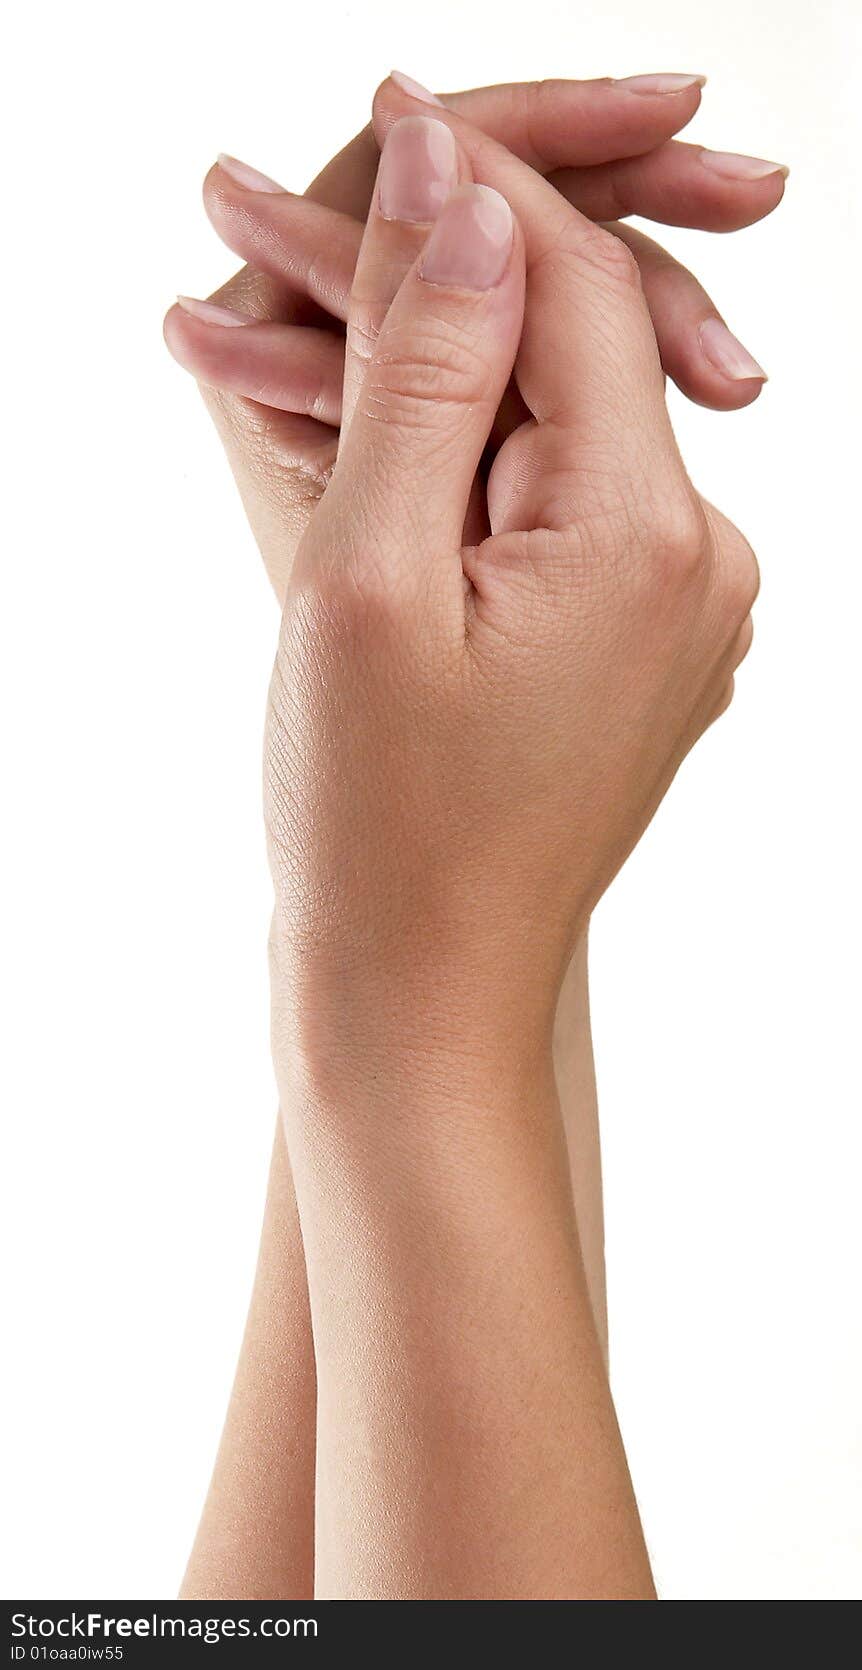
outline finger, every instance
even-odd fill
[[[662,492],[666,484],[658,475],[660,462],[674,466],[674,487],[680,465],[666,410],[663,378],[654,334],[631,252],[616,238],[569,206],[545,179],[493,141],[441,107],[439,118],[448,122],[466,155],[475,178],[503,193],[523,229],[528,277],[527,306],[517,365],[517,385],[539,426],[520,438],[517,458],[510,442],[496,460],[488,486],[492,528],[569,525],[578,491],[577,456],[613,462],[632,479],[646,473],[652,491]],[[375,99],[375,130],[382,139],[396,118],[393,106],[410,102],[389,81]],[[581,484],[597,472],[581,470]],[[492,503],[495,486],[502,502]]]
[[[370,125],[359,133],[327,166],[300,197],[251,166],[222,152],[203,182],[205,206],[227,245],[243,236],[239,225],[226,226],[226,218],[233,209],[236,221],[267,197],[277,200],[269,205],[272,215],[260,226],[246,229],[262,264],[258,267],[251,264],[233,275],[209,298],[229,305],[238,298],[255,317],[292,319],[297,298],[289,269],[293,258],[289,244],[285,244],[283,261],[272,253],[279,240],[279,215],[292,213],[324,263],[321,279],[300,272],[300,286],[304,292],[319,282],[327,307],[325,274],[332,268],[333,244],[337,256],[344,236],[357,252],[380,154]],[[334,219],[315,217],[315,207],[327,211]],[[302,205],[308,214],[301,217]]]
[[[451,95],[446,101],[515,152],[519,150],[538,167],[576,166],[609,160],[623,148],[636,155],[669,138],[688,122],[699,105],[701,78],[639,78],[616,84],[613,96],[595,94],[589,83],[559,83],[552,87],[492,87]],[[264,423],[261,414],[247,402],[204,388],[204,395],[238,478],[246,474],[245,452],[259,449],[261,429],[286,482],[298,471],[316,485],[323,473],[319,459],[331,446],[327,429],[317,432],[309,419],[284,416]],[[331,161],[307,190],[306,199],[362,221],[371,198],[378,156],[376,137],[369,124]],[[297,322],[307,316],[305,296],[278,271],[260,272],[246,266],[215,293],[214,299],[256,318]],[[611,122],[606,139],[596,130],[596,122],[601,111]],[[400,113],[417,108],[407,99]],[[270,572],[278,591],[282,576]],[[302,501],[310,504],[314,495],[303,492]],[[248,492],[247,505],[254,506],[254,493]],[[266,518],[255,510],[255,523]],[[340,291],[346,305],[347,284]],[[324,237],[317,252],[328,248]],[[333,291],[333,308],[341,313]]]
[[[223,445],[279,604],[284,604],[294,552],[328,484],[335,462],[337,439],[330,427],[303,415],[273,410],[250,399],[202,384],[202,394]],[[379,151],[370,125],[328,166],[306,195],[344,215],[364,216]],[[307,317],[309,303],[303,293],[281,277],[244,266],[211,299],[256,319],[297,323]],[[194,373],[195,367],[188,356],[185,362]]]
[[[788,171],[783,165],[758,159],[713,151],[702,147],[671,141],[644,155],[618,159],[598,167],[561,169],[548,176],[557,189],[585,215],[597,221],[618,220],[634,214],[667,224],[721,232],[732,231],[751,224],[771,213],[782,200]]]
[[[305,197],[288,192],[236,159],[223,155],[207,174],[202,191],[207,216],[223,241],[258,271],[269,275],[292,291],[310,298],[334,317],[343,321],[362,237],[362,225],[356,218]]]
[[[649,151],[674,135],[690,121],[698,109],[705,77],[691,74],[640,75],[617,80],[606,78],[591,81],[549,80],[486,87],[442,96],[439,100],[411,79],[396,72],[388,79],[395,95],[421,102],[439,102],[499,142],[540,173],[559,167],[601,164],[618,157]]]
[[[629,77],[619,81],[552,81],[492,86],[444,95],[445,106],[461,114],[539,171],[605,162],[621,155],[640,154],[669,139],[691,120],[699,105],[704,78],[700,75],[662,75]],[[364,222],[373,192],[379,154],[374,132],[369,124],[334,158],[309,186],[305,198]],[[230,306],[237,297],[235,287],[239,282],[248,303],[248,280],[237,274],[213,297]],[[269,291],[265,299],[273,309],[269,317],[290,317],[290,295]],[[390,80],[392,90],[402,101],[399,115],[417,111],[417,102]],[[420,88],[419,104],[433,102],[435,96]]]
[[[740,409],[758,398],[767,374],[727,327],[711,299],[693,275],[660,246],[632,227],[615,225],[611,230],[630,247],[638,262],[642,286],[652,320],[663,369],[687,397],[700,404],[719,410]]]
[[[355,270],[348,309],[343,396],[343,425],[349,424],[379,334],[391,304],[411,266],[427,241],[428,231],[461,178],[461,164],[456,141],[446,124],[424,115],[404,118],[390,129],[381,155],[378,177]]]
[[[167,344],[174,357],[204,385],[232,392],[278,410],[305,415],[336,428],[340,423],[344,353],[342,340],[328,331],[266,322],[257,322],[220,305],[183,297],[167,314],[164,327]]]
[[[338,317],[343,317],[349,287],[344,274],[354,266],[362,231],[350,221],[364,221],[372,198],[379,153],[370,127],[355,137],[299,198],[244,163],[223,154],[207,175],[203,195],[208,215],[226,244],[256,269],[286,282],[288,289],[266,296],[274,311],[259,315],[295,319],[294,287],[312,296]],[[703,77],[683,76],[633,77],[626,81],[551,81],[493,86],[445,96],[445,103],[539,171],[594,164],[647,151],[662,144],[690,120],[699,105]],[[247,282],[238,274],[212,298],[232,306],[237,282],[243,283],[247,305]],[[416,83],[409,83],[422,97],[407,98],[410,109],[436,100]],[[406,79],[396,74],[391,88],[403,101]],[[320,218],[320,208],[334,212],[331,221]],[[612,208],[598,218],[615,218]]]
[[[229,159],[209,172],[203,196],[212,221],[231,248],[327,307],[332,317],[344,320],[362,232],[356,221],[289,193],[258,189],[224,171]],[[664,370],[690,399],[726,412],[751,403],[763,385],[763,370],[731,335],[723,336],[717,309],[695,278],[653,241],[634,229],[612,225],[636,256]],[[754,182],[725,180],[715,196],[716,175],[700,166],[705,200],[693,190],[688,221],[717,224],[717,209],[722,210],[723,225],[746,223],[776,205],[783,191],[783,169]],[[631,194],[617,192],[613,180],[616,164],[607,169],[566,170],[549,178],[574,206],[601,220],[617,205],[630,214],[657,212],[657,204],[638,194],[638,176],[631,177]],[[671,176],[682,154],[684,172],[692,173],[692,146],[669,145],[635,163],[651,172],[654,157]],[[597,194],[590,184],[592,175],[609,175],[612,187]],[[700,329],[710,318],[718,322],[702,334]]]
[[[702,77],[635,77],[620,83],[586,83],[566,82],[490,87],[449,95],[446,102],[537,167],[576,166],[610,160],[624,150],[636,155],[671,137],[691,119],[700,101]],[[307,317],[305,295],[314,266],[312,253],[300,286],[289,280],[290,260],[283,270],[269,241],[267,272],[245,267],[216,292],[212,299],[258,318],[297,322]],[[362,221],[365,217],[373,188],[378,156],[376,139],[370,124],[332,160],[307,190],[306,199]],[[203,391],[228,447],[245,445],[247,413],[240,403],[232,409]],[[322,288],[332,287],[328,304],[337,317],[343,316],[349,291],[346,269],[323,279]],[[327,234],[316,243],[316,253],[331,270],[329,255],[332,245]],[[417,107],[407,98],[401,112]],[[224,212],[228,210],[227,195],[222,196]],[[358,249],[360,228],[353,235]]]
[[[215,166],[206,180],[205,197],[208,206],[219,205],[210,218],[237,253],[257,256],[270,272],[327,304],[332,316],[344,321],[363,232],[359,223],[288,193],[277,194],[244,186]],[[616,224],[610,228],[635,253],[665,372],[693,401],[720,410],[740,409],[757,397],[765,379],[761,368],[723,324],[715,306],[696,278],[655,242],[633,228]],[[521,405],[513,421],[496,425],[498,445],[527,414]],[[197,375],[191,343],[182,362]],[[563,175],[551,176],[558,190]],[[231,382],[241,392],[252,392]]]
[[[696,76],[638,76],[615,82],[550,82],[482,88],[446,96],[446,103],[537,168],[575,167],[606,162],[622,154],[641,154],[668,139],[690,120],[699,105],[703,78]],[[305,199],[361,220],[365,217],[373,188],[379,151],[370,125],[354,138],[309,187]],[[216,292],[212,299],[258,317],[294,322],[303,317],[303,305],[295,282],[285,282],[286,270],[277,258],[277,238],[265,240],[264,272],[242,270]],[[341,265],[327,305],[339,317],[347,292]],[[222,235],[228,231],[229,195],[221,182]],[[330,268],[328,231],[316,249]],[[219,213],[213,194],[216,187],[212,174],[208,177],[207,202]],[[403,110],[416,109],[416,103],[399,90]],[[240,236],[234,216],[227,241]],[[302,289],[308,286],[310,262],[302,279]],[[336,239],[336,253],[342,253],[341,239]],[[357,248],[360,234],[353,232]],[[331,282],[324,276],[322,289]]]
[[[496,191],[465,184],[451,196],[439,215],[421,255],[407,274],[391,306],[371,356],[325,504],[323,539],[342,528],[348,505],[353,533],[350,542],[335,538],[350,563],[364,564],[373,551],[375,570],[408,578],[428,565],[421,561],[433,557],[442,572],[461,586],[460,544],[474,478],[497,407],[511,373],[523,319],[524,275],[523,242],[509,205]]]

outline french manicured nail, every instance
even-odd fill
[[[457,184],[458,176],[457,148],[453,134],[443,122],[424,116],[404,117],[395,124],[386,138],[380,162],[378,189],[380,212],[385,219],[419,223],[435,221],[446,200]]]
[[[251,319],[221,305],[180,295],[176,299],[178,306],[186,313],[206,323],[224,326],[243,326],[253,322]]]
[[[269,177],[241,161],[227,154],[218,154],[217,160],[219,167],[238,184],[248,190],[270,193],[284,193],[285,188]]]
[[[425,281],[438,285],[447,285],[480,291],[490,289],[501,280],[509,261],[513,238],[513,217],[507,201],[493,189],[480,185],[469,185],[461,188],[451,196],[432,230],[421,261],[420,274]]]
[[[703,165],[723,177],[742,180],[754,180],[764,178],[772,174],[780,173],[787,177],[789,170],[785,165],[762,159],[731,153],[724,153],[705,149],[700,152],[700,159]]]
[[[614,85],[636,94],[651,96],[655,95],[679,93],[696,85],[701,87],[705,85],[707,77],[699,74],[686,74],[660,73],[634,76],[617,80]]]
[[[701,323],[698,334],[702,350],[707,360],[725,376],[732,380],[767,380],[767,374],[721,320],[712,316]]]
[[[418,101],[438,106],[442,106],[442,101],[420,83],[403,73],[396,70],[390,70],[390,79],[404,92]]]

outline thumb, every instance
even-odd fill
[[[330,551],[334,541],[354,567],[372,550],[375,564],[406,566],[460,548],[471,489],[495,415],[513,368],[523,323],[524,257],[521,234],[506,200],[491,188],[467,184],[448,197],[423,249],[401,283],[367,362],[353,413],[324,503]],[[385,221],[372,216],[365,238],[385,238]],[[375,251],[364,250],[361,265],[367,270]],[[337,533],[348,526],[347,540]]]

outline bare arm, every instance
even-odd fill
[[[232,1573],[244,1572],[249,1594],[258,1580],[276,1594],[298,1594],[306,1591],[311,1517],[310,1467],[295,1467],[291,1448],[306,1421],[301,1412],[313,1398],[313,1368],[309,1353],[298,1350],[290,1357],[297,1373],[280,1371],[278,1349],[273,1349],[278,1327],[284,1324],[295,1341],[308,1317],[303,1285],[304,1266],[286,1152],[277,1142],[259,1267],[251,1313],[224,1438],[187,1581],[186,1594],[212,1583],[211,1593],[223,1593]],[[557,1015],[554,1050],[566,1131],[586,1282],[599,1336],[605,1340],[600,1173],[586,995],[585,944],[569,969]],[[258,1374],[267,1388],[280,1381],[296,1408],[285,1421],[292,1439],[285,1443],[278,1423],[266,1417],[266,1398],[255,1384]],[[231,451],[241,450],[245,403],[210,397]],[[291,1528],[280,1553],[280,1538],[269,1533],[267,1515],[271,1504],[289,1504]],[[284,528],[279,524],[270,567],[280,592],[284,574]],[[733,386],[734,404],[743,403],[757,392],[756,381]],[[728,390],[698,389],[698,396],[709,403],[728,404]],[[256,1526],[263,1527],[267,1546],[254,1556],[248,1543]],[[310,437],[309,480],[316,479],[320,448]],[[213,341],[208,339],[203,380],[213,381]],[[253,1480],[266,1481],[262,1499],[254,1506]],[[313,1452],[313,1419],[307,1420],[306,1457]],[[250,1511],[237,1511],[231,1495],[235,1487]],[[341,206],[354,212],[358,206],[348,192]],[[240,294],[245,297],[250,274],[237,279]],[[650,269],[642,264],[643,284],[650,295]],[[359,171],[374,165],[372,146]],[[235,332],[224,332],[222,343],[237,343]],[[349,150],[337,166],[354,167]],[[229,421],[220,419],[229,406],[237,407]],[[655,328],[662,340],[662,318],[655,317]],[[304,1360],[311,1373],[299,1373],[297,1365]],[[297,1316],[283,1321],[294,1302]],[[269,305],[258,297],[256,312]],[[277,1228],[283,1219],[289,1225],[285,1233]],[[307,1529],[304,1538],[298,1529],[300,1519]],[[246,408],[254,430],[252,407]]]
[[[409,1062],[393,1061],[391,1075],[377,1057],[363,1077],[375,1092],[362,1097],[354,1064],[341,1097],[327,1069],[322,1090],[311,1073],[289,1123],[307,1251],[318,1366],[317,1595],[323,1598],[649,1598],[654,1591],[583,1273],[552,1079],[538,1085],[533,1067],[513,1094],[509,1067],[488,1073],[485,1091],[449,1065],[444,1093],[418,1097]]]
[[[316,1400],[315,1371],[304,1258],[294,1189],[281,1119],[275,1134],[257,1270],[238,1366],[212,1479],[181,1590],[182,1599],[298,1599],[313,1597],[314,1484]]]
[[[346,431],[331,484],[296,558],[270,693],[265,758],[267,829],[276,896],[272,943],[273,1043],[306,1253],[318,1379],[316,1592],[327,1597],[650,1597],[651,1577],[584,1276],[553,1069],[552,1039],[561,986],[592,909],[646,824],[684,755],[728,700],[732,673],[748,646],[757,568],[741,535],[699,502],[685,475],[667,418],[654,333],[623,246],[570,213],[537,177],[454,123],[463,151],[454,150],[441,118],[421,116],[390,129],[350,298],[345,376]],[[513,367],[532,417],[503,444],[487,484],[491,537],[461,545],[481,454]],[[415,220],[439,185],[446,198],[427,240],[416,239]],[[464,182],[473,158],[483,167],[483,183]]]
[[[284,1131],[280,1116],[276,1127],[256,1275],[233,1388],[211,1482],[181,1590],[181,1598],[308,1598],[314,1595],[314,1504],[317,1402],[315,1365],[304,1252]],[[588,1293],[600,1349],[606,1353],[607,1336],[598,1124],[588,1007],[586,937],[576,951],[560,999],[554,1047],[558,1092],[564,1116],[573,1196]]]

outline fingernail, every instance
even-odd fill
[[[422,258],[420,274],[425,281],[438,285],[447,285],[480,291],[490,289],[500,281],[508,265],[513,239],[513,219],[509,205],[503,197],[493,189],[480,185],[467,185],[451,196],[432,230]]]
[[[704,75],[690,74],[661,73],[634,76],[618,80],[613,84],[636,94],[653,95],[678,93],[696,85],[701,87],[705,85],[707,79]]]
[[[180,295],[176,299],[177,305],[188,314],[206,323],[224,326],[243,326],[253,322],[251,319],[221,305]]]
[[[228,154],[220,153],[217,158],[218,166],[239,185],[249,190],[270,193],[285,193],[285,188],[271,178]]]
[[[390,79],[403,91],[416,100],[438,106],[442,106],[442,101],[420,83],[403,73],[396,70],[390,70]]]
[[[702,351],[711,364],[731,380],[757,380],[765,382],[768,375],[721,320],[715,317],[710,317],[701,323],[698,333]]]
[[[705,149],[700,152],[700,159],[703,165],[724,177],[745,180],[756,180],[779,172],[787,177],[790,169],[785,166],[771,161],[732,153],[724,153]]]
[[[380,212],[385,219],[419,223],[434,221],[457,183],[458,169],[456,143],[450,130],[443,122],[425,116],[405,117],[396,123],[387,136],[381,158],[378,182]]]

